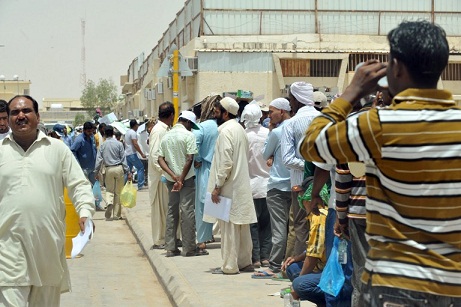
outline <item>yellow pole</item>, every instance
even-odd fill
[[[173,102],[175,113],[175,118],[174,123],[176,123],[179,115],[179,50],[174,50],[173,53],[173,70],[172,75],[173,73],[173,80],[172,78],[173,84]]]

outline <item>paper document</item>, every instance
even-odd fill
[[[232,202],[232,199],[224,197],[220,195],[219,198],[220,198],[220,202],[216,204],[212,202],[211,197],[211,193],[207,192],[206,194],[204,208],[204,214],[220,219],[226,222],[229,222],[230,211]]]
[[[87,218],[86,222],[85,223],[85,232],[83,233],[80,231],[78,235],[72,239],[73,246],[72,249],[71,254],[71,258],[75,258],[77,255],[81,253],[83,249],[89,241],[90,237],[93,233],[93,223],[91,218]]]

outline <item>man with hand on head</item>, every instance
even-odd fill
[[[460,153],[461,108],[457,107],[450,92],[437,89],[437,83],[448,62],[450,48],[443,29],[426,21],[405,21],[389,33],[390,55],[388,63],[381,63],[375,60],[368,61],[357,70],[351,83],[340,97],[323,110],[322,116],[317,117],[310,126],[300,146],[301,153],[307,160],[331,163],[365,162],[367,195],[366,204],[366,234],[370,246],[362,278],[365,306],[427,305],[432,306],[461,306],[461,212],[459,206],[461,200]],[[352,117],[347,117],[356,102],[367,95],[376,91],[378,82],[386,74],[392,103],[388,108],[375,108]]]
[[[28,95],[17,95],[9,101],[7,111],[12,132],[4,139],[0,149],[0,213],[0,306],[59,306],[61,293],[70,291],[70,279],[64,250],[65,238],[65,222],[66,210],[63,200],[63,191],[67,186],[68,194],[80,218],[79,223],[80,229],[84,232],[86,220],[94,214],[94,199],[90,184],[72,153],[63,142],[49,137],[37,129],[40,118],[37,101]]]

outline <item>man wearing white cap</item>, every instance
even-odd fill
[[[252,259],[254,268],[258,268],[262,266],[269,267],[269,255],[272,248],[271,235],[270,215],[267,206],[266,198],[267,194],[267,185],[269,178],[269,168],[262,154],[265,142],[269,133],[269,129],[265,128],[259,123],[262,116],[262,110],[256,101],[251,101],[244,109],[242,113],[241,120],[244,124],[249,143],[249,153],[248,160],[251,189],[258,222],[250,225],[250,230],[253,243]]]
[[[252,263],[252,241],[250,233],[250,224],[257,222],[250,184],[248,164],[248,152],[249,148],[247,136],[242,126],[235,120],[238,113],[239,107],[236,101],[228,96],[215,103],[214,113],[219,127],[219,133],[215,147],[215,153],[213,157],[207,189],[211,194],[211,198],[214,203],[219,203],[221,196],[232,199],[229,221],[218,220],[222,235],[221,242],[221,252],[223,260],[223,265],[213,270],[212,274],[237,274],[241,271],[245,272],[254,270]],[[213,223],[215,219],[205,214],[204,220]]]
[[[279,272],[283,261],[286,250],[287,236],[287,229],[292,196],[291,196],[290,173],[286,166],[283,164],[281,152],[281,137],[283,128],[290,118],[290,114],[291,108],[288,100],[284,98],[277,98],[270,103],[269,108],[269,113],[270,123],[273,128],[268,137],[263,152],[263,158],[267,160],[272,157],[273,161],[270,170],[270,176],[267,187],[267,204],[270,215],[270,219],[272,235],[272,247],[269,258],[270,268],[264,272],[260,273],[258,272],[254,274],[253,278],[271,278],[274,274]]]
[[[298,143],[303,137],[305,132],[314,118],[321,113],[315,109],[313,86],[310,83],[302,82],[294,82],[290,87],[289,97],[292,114],[296,114],[284,126],[282,131],[281,144],[282,159],[284,164],[290,171],[290,175],[291,187],[300,186],[304,178],[304,160],[296,150]],[[292,192],[292,204],[291,209],[293,213],[293,222],[295,234],[294,251],[288,250],[286,257],[300,254],[305,250],[305,243],[307,239],[309,229],[306,225],[306,212],[299,207],[296,192]]]
[[[178,122],[170,131],[166,132],[160,143],[158,163],[164,171],[167,182],[166,184],[169,191],[169,196],[168,211],[166,217],[165,249],[167,250],[166,258],[179,255],[178,242],[176,236],[179,220],[179,214],[181,211],[181,228],[183,249],[182,256],[197,256],[196,249],[195,218],[195,194],[194,171],[192,167],[193,158],[197,151],[195,136],[191,131],[192,128],[197,130],[196,121],[196,117],[194,113],[190,111],[184,111],[179,115]]]

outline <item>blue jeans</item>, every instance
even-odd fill
[[[304,275],[299,276],[304,262],[296,262],[287,267],[286,272],[290,280],[292,280],[292,285],[293,289],[300,298],[302,300],[308,300],[321,305],[325,304],[325,298],[324,293],[318,286],[321,276],[321,272],[317,273],[311,273]]]
[[[142,188],[144,185],[144,168],[143,164],[136,154],[133,154],[126,157],[128,166],[131,172],[133,166],[137,169],[138,185],[138,189]]]

